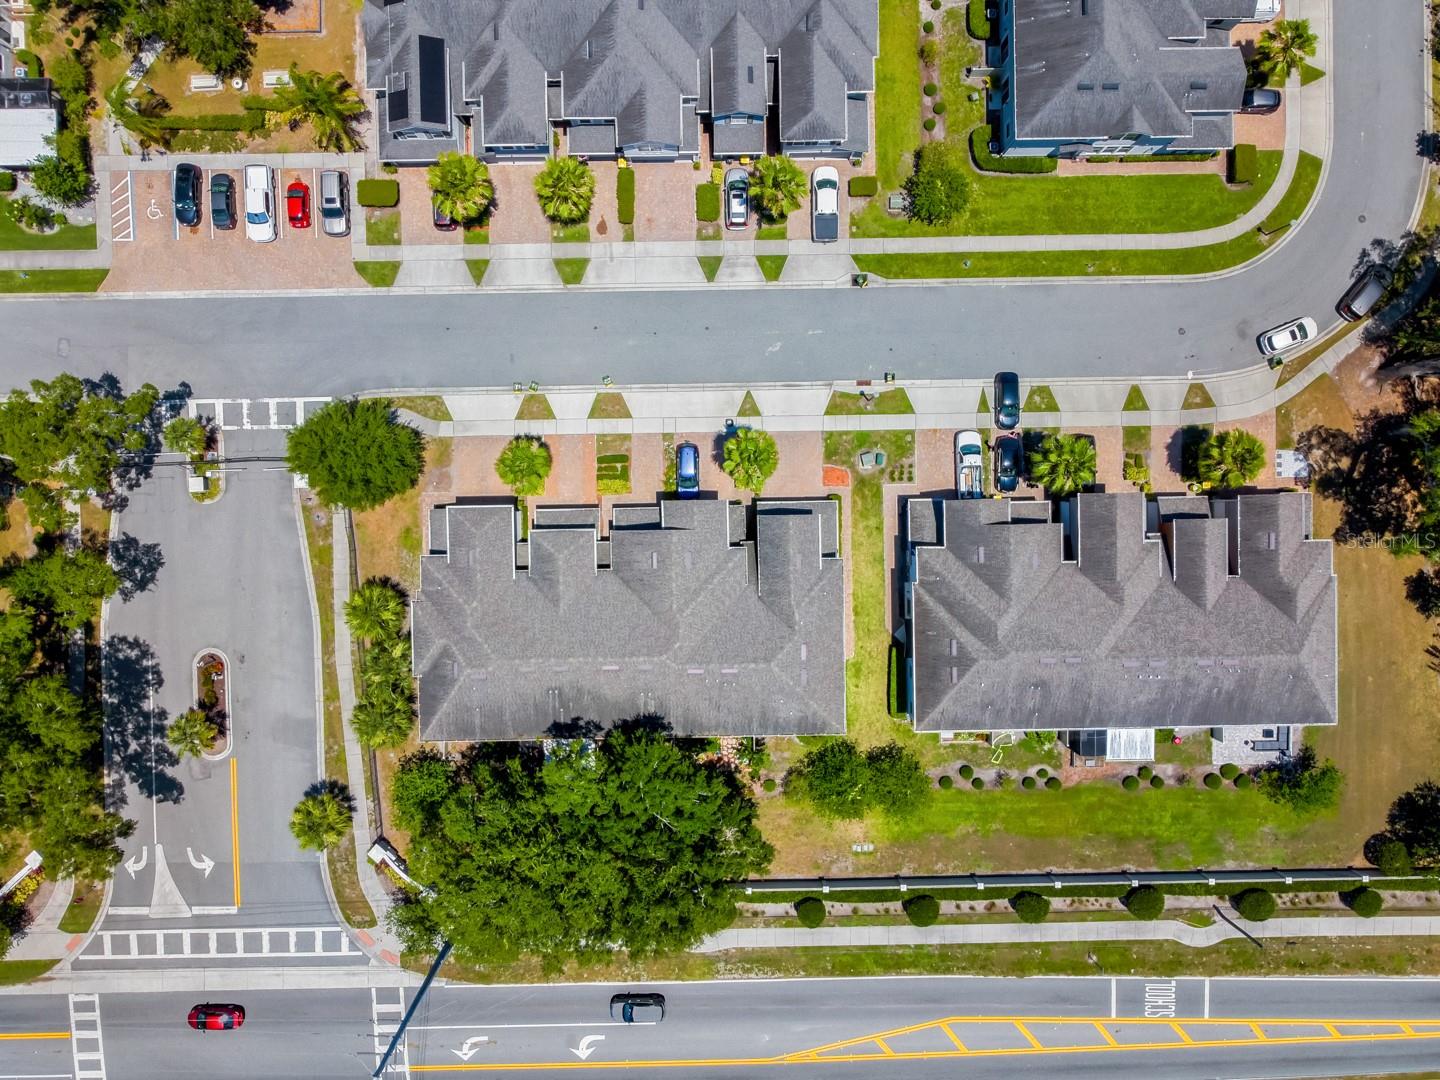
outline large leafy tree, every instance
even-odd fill
[[[1200,479],[1219,488],[1239,488],[1253,481],[1265,467],[1267,455],[1265,446],[1256,436],[1242,429],[1235,429],[1210,435],[1199,448],[1197,466]]]
[[[0,579],[17,601],[39,612],[65,630],[80,629],[97,614],[101,601],[116,592],[120,585],[119,577],[104,556],[88,548],[79,548],[72,554],[60,547],[24,561],[7,565]]]
[[[1387,818],[1388,832],[1391,837],[1401,842],[1413,864],[1422,867],[1440,867],[1440,785],[1433,781],[1425,781],[1398,797],[1392,805]]]
[[[807,176],[793,160],[785,156],[770,156],[759,159],[753,170],[750,195],[762,218],[768,221],[781,221],[798,208],[807,191]]]
[[[1284,82],[1292,72],[1299,69],[1307,57],[1314,56],[1317,46],[1317,35],[1311,30],[1309,20],[1283,19],[1277,21],[1262,33],[1256,45],[1255,66],[1270,79]]]
[[[359,95],[339,71],[324,75],[316,71],[300,71],[297,64],[292,63],[289,72],[289,84],[278,87],[275,92],[276,102],[282,106],[281,120],[293,130],[305,123],[311,124],[316,146],[322,150],[337,152],[351,152],[359,145],[353,130],[353,123],[366,109]]]
[[[264,29],[264,12],[251,0],[138,0],[127,23],[127,33],[135,42],[153,36],[165,41],[167,53],[173,57],[189,57],[206,70],[224,77],[249,74],[256,45],[252,36]]]
[[[469,222],[481,219],[489,208],[495,192],[486,165],[471,155],[448,151],[440,154],[437,162],[428,169],[428,180],[435,206],[443,213],[458,222]]]
[[[301,848],[318,851],[332,847],[341,842],[350,830],[353,809],[341,795],[331,790],[309,792],[296,806],[291,817],[290,828]]]
[[[63,206],[77,206],[87,201],[90,196],[92,185],[92,178],[81,161],[52,152],[37,159],[30,168],[30,177],[36,191],[47,199]]]
[[[1049,495],[1063,496],[1072,494],[1093,483],[1096,477],[1097,463],[1096,449],[1092,440],[1082,435],[1060,434],[1046,434],[1030,465],[1032,479],[1043,487]]]
[[[411,488],[418,482],[424,461],[424,439],[417,430],[398,422],[388,401],[381,399],[336,401],[324,406],[288,435],[288,461],[291,471],[306,475],[310,486],[325,504],[359,510],[370,509]]]
[[[509,745],[486,745],[465,765],[452,765],[429,753],[405,761],[392,787],[396,823],[413,835],[407,863],[413,876],[434,891],[395,908],[391,920],[407,948],[425,952],[441,937],[453,942],[457,955],[482,962],[532,953],[553,966],[573,957],[600,958],[622,949],[637,957],[686,949],[729,924],[736,914],[733,882],[766,870],[773,853],[756,826],[756,804],[732,772],[653,730],[619,728],[593,747],[577,741],[558,745],[546,759]]]
[[[535,178],[534,186],[542,211],[549,220],[562,224],[578,224],[588,220],[595,189],[595,175],[586,164],[573,157],[556,157],[550,159]]]
[[[519,497],[537,496],[543,494],[546,480],[552,468],[552,458],[550,448],[541,439],[530,437],[517,437],[509,442],[496,460],[496,470],[498,477]]]
[[[761,494],[766,482],[778,467],[779,459],[778,447],[772,435],[762,430],[750,428],[739,428],[725,441],[722,470],[731,477],[737,488]]]
[[[923,800],[929,788],[929,782],[918,759],[913,753],[893,742],[872,747],[863,752],[848,738],[831,739],[809,752],[785,775],[786,794],[807,800],[824,816],[855,820],[873,809],[894,814],[910,810]]]
[[[1338,805],[1344,782],[1343,774],[1329,759],[1321,761],[1312,747],[1305,745],[1291,758],[1265,770],[1259,775],[1258,789],[1273,801],[1286,805],[1299,814],[1313,814],[1332,809]]]
[[[933,141],[924,144],[916,154],[914,173],[904,181],[908,216],[925,224],[938,225],[949,223],[963,214],[969,201],[968,163],[962,148],[944,141]]]

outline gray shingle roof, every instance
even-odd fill
[[[1204,113],[1231,113],[1241,106],[1246,77],[1244,59],[1238,47],[1203,44],[1206,18],[1223,18],[1234,5],[1218,0],[1064,0],[1015,0],[1012,87],[1016,113],[1015,136],[1024,139],[1092,139],[1132,132],[1159,137],[1178,137],[1195,146],[1229,145],[1206,140],[1230,133],[1228,116],[1223,127],[1212,121],[1196,131]]]
[[[912,643],[917,730],[973,730],[1212,726],[1228,724],[1323,724],[1336,722],[1336,589],[1329,541],[1310,539],[1310,495],[1302,493],[1254,494],[1223,498],[1159,500],[1160,533],[1146,535],[1146,500],[1138,493],[1077,495],[1073,503],[1075,561],[1065,561],[1064,525],[1011,513],[1011,501],[981,500],[910,501],[907,517],[927,537],[938,511],[942,527],[939,545],[915,545]]]
[[[877,0],[556,0],[366,0],[367,87],[380,91],[397,71],[417,78],[413,41],[422,34],[444,39],[450,51],[453,110],[462,115],[473,110],[483,127],[477,133],[477,145],[535,145],[548,140],[546,79],[561,79],[560,118],[614,118],[617,144],[695,145],[691,114],[681,98],[692,97],[701,111],[738,112],[766,113],[767,56],[781,55],[781,140],[840,141],[847,137],[847,94],[874,91],[873,63],[879,46]]]
[[[452,505],[445,508],[422,564],[421,588],[411,610],[422,737],[433,742],[539,738],[554,726],[577,720],[606,724],[642,713],[662,715],[680,735],[840,734],[845,730],[843,566],[836,554],[838,520],[833,500],[757,502],[753,543],[732,535],[728,503],[687,499],[662,503],[655,513],[616,512],[608,543],[608,566],[597,566],[597,528],[540,514],[526,544],[528,570],[516,568],[515,512],[511,505]]]

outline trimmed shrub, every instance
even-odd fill
[[[397,206],[399,199],[399,181],[382,179],[362,179],[355,184],[355,200],[360,206],[385,208]]]
[[[983,778],[979,776],[974,776],[970,782],[972,789],[977,790],[982,790],[985,786],[985,782]]]
[[[232,131],[256,134],[264,129],[266,122],[265,113],[257,110],[247,110],[240,113],[186,116],[173,114],[153,118],[150,122],[162,130],[193,131]]]
[[[1047,778],[1050,774],[1048,768],[1044,767],[1041,767],[1036,770],[1036,775],[1041,779]]]
[[[944,774],[939,777],[937,782],[939,787],[944,790],[949,790],[953,788],[954,784],[954,778],[948,774]]]
[[[776,789],[777,785],[775,779],[771,778],[766,778],[762,783],[762,789],[768,793],[773,793]]]
[[[1339,894],[1342,901],[1354,914],[1363,918],[1372,918],[1379,914],[1384,905],[1384,900],[1381,894],[1373,888],[1361,887]]]
[[[943,115],[947,109],[946,103],[942,100],[935,100],[932,105],[932,111],[937,116]]]
[[[1253,779],[1248,773],[1240,773],[1233,782],[1235,787],[1242,790],[1247,789],[1253,786]]]
[[[696,220],[703,222],[714,222],[719,220],[721,207],[720,186],[715,183],[704,183],[696,186],[695,201]]]
[[[934,25],[933,21],[927,20],[922,25],[922,31],[927,34],[934,33]]]
[[[1140,786],[1140,781],[1138,777],[1134,775],[1126,775],[1121,782],[1124,789],[1128,791],[1136,791]]]
[[[890,717],[897,719],[907,719],[908,700],[902,690],[902,683],[905,669],[904,654],[899,643],[892,639],[889,650],[888,669],[888,706]]]
[[[1413,871],[1412,861],[1407,848],[1403,841],[1392,837],[1381,842],[1376,853],[1375,864],[1382,873],[1391,877],[1408,877]]]
[[[26,66],[28,78],[39,78],[45,76],[43,61],[37,54],[27,49],[19,49],[14,52],[15,64]],[[32,31],[31,37],[35,36]]]
[[[848,194],[853,197],[872,197],[878,194],[879,189],[878,178],[874,176],[851,176],[848,182]]]
[[[1232,897],[1232,906],[1245,919],[1256,922],[1266,921],[1274,915],[1277,907],[1276,901],[1272,893],[1262,888],[1248,888]]]
[[[937,122],[934,116],[925,118],[922,125],[925,131],[932,131],[936,129]]]
[[[1035,777],[1030,775],[1025,775],[1020,782],[1022,787],[1026,790],[1031,790],[1035,789],[1037,785],[1037,781]]]
[[[974,770],[972,766],[967,763],[960,766],[959,773],[961,777],[968,780],[974,775]]]
[[[824,922],[827,914],[825,903],[820,899],[812,896],[803,898],[794,904],[795,912],[801,924],[807,928],[816,928]]]
[[[903,902],[902,907],[909,921],[915,926],[922,927],[933,925],[938,919],[940,912],[940,903],[934,896],[923,894],[909,898]]]
[[[923,85],[922,90],[925,97],[934,97],[938,91],[938,88],[936,84],[932,82],[928,82]]]
[[[985,6],[986,0],[969,0],[967,7],[967,27],[970,35],[978,40],[988,40],[991,32],[991,25],[986,13]]]
[[[1034,174],[1055,172],[1058,160],[1050,157],[1000,157],[992,154],[989,149],[993,129],[988,125],[982,125],[972,130],[970,137],[970,149],[975,166],[984,171]]]
[[[1060,778],[1052,775],[1047,778],[1044,783],[1046,790],[1059,790],[1063,786]]]
[[[1138,778],[1143,781],[1149,780],[1153,774],[1153,770],[1147,765],[1143,765],[1138,768],[1137,773]]]
[[[1160,789],[1164,787],[1166,783],[1164,777],[1157,774],[1150,776],[1149,783],[1152,789]]]
[[[633,168],[618,169],[617,178],[617,216],[620,224],[630,224],[634,223],[635,207],[635,172]]]
[[[1222,785],[1223,781],[1220,775],[1212,772],[1205,775],[1203,779],[1203,783],[1206,788],[1213,790],[1219,789]]]
[[[15,173],[6,171],[0,171],[0,192],[12,192],[16,190],[17,182]]]
[[[1010,901],[1011,906],[1022,922],[1031,923],[1037,923],[1043,921],[1048,915],[1051,907],[1049,899],[1042,895],[1029,891],[1022,891],[1015,894]]]
[[[942,4],[942,0],[932,0],[930,5],[932,9],[937,11],[941,9]]]
[[[1219,774],[1225,781],[1234,781],[1240,773],[1239,767],[1232,763],[1227,763],[1220,765]]]
[[[1161,917],[1165,907],[1165,895],[1159,888],[1148,884],[1132,888],[1122,899],[1122,903],[1132,916],[1141,920],[1152,921]]]
[[[1242,143],[1234,145],[1229,158],[1229,182],[1233,184],[1253,184],[1258,177],[1258,153],[1255,144]]]

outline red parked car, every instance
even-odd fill
[[[300,181],[295,181],[287,188],[286,199],[288,219],[291,226],[298,229],[309,228],[311,223],[310,218],[310,192],[308,186]]]
[[[188,1024],[193,1029],[203,1031],[216,1031],[237,1029],[243,1025],[245,1018],[245,1011],[242,1006],[234,1004],[211,1004],[195,1005],[188,1014]]]

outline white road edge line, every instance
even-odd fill
[[[1204,981],[1204,1004],[1203,1015],[1205,1019],[1210,1019],[1210,980],[1207,976]]]
[[[1112,1020],[1118,1016],[1117,1009],[1117,979],[1112,977],[1110,981],[1111,985],[1111,1009],[1110,1013]]]

